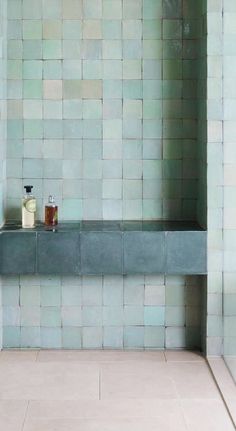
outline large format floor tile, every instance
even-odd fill
[[[5,431],[22,431],[24,422],[26,416],[27,408],[29,403],[27,401],[11,400],[0,400],[0,430]]]
[[[197,353],[186,352],[140,351],[19,351],[5,351],[0,353],[0,430],[9,431],[159,431],[234,431],[232,423],[207,364],[203,357]]]
[[[97,365],[85,363],[81,364],[71,364],[69,365],[57,363],[30,363],[23,363],[15,364],[2,363],[0,367],[0,399],[22,399],[26,400],[61,399],[98,399],[99,393],[99,369]]]

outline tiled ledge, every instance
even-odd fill
[[[86,275],[105,274],[150,274],[155,273],[178,274],[206,274],[206,231],[202,230],[197,224],[180,222],[114,222],[88,221],[89,222],[59,224],[56,229],[47,229],[42,224],[31,230],[23,229],[17,224],[7,224],[0,231],[0,274],[25,274],[29,273],[52,274],[82,274]]]

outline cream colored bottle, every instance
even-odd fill
[[[23,187],[26,189],[26,193],[24,196],[22,200],[22,227],[25,228],[34,228],[35,226],[36,212],[36,200],[34,196],[32,194],[32,190],[33,186],[27,186],[29,185]]]

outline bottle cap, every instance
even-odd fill
[[[25,187],[24,185],[24,189],[26,189],[26,193],[31,193],[31,192],[33,188],[34,187],[30,185],[26,185]]]
[[[50,195],[49,196],[48,201],[50,204],[54,204],[55,202],[54,196]]]

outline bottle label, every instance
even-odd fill
[[[36,200],[34,199],[28,199],[24,204],[25,207],[28,212],[32,213],[36,212]]]

